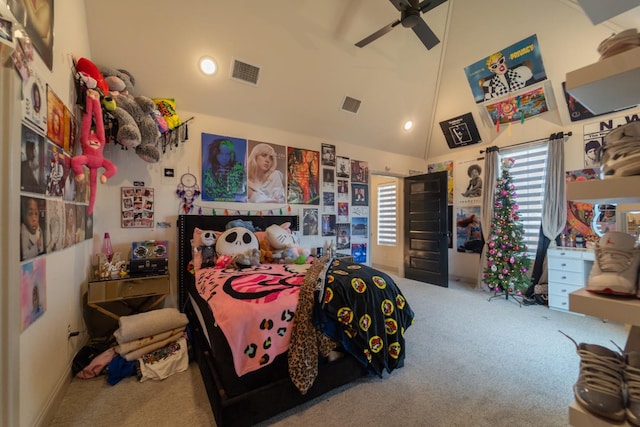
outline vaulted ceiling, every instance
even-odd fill
[[[353,46],[359,40],[401,17],[395,6],[399,0],[245,0],[241,1],[197,0],[178,2],[174,0],[102,1],[86,1],[92,60],[100,65],[126,69],[135,76],[137,93],[148,96],[175,98],[178,110],[221,117],[289,131],[334,141],[342,141],[426,159],[433,128],[439,126],[435,108],[441,78],[443,60],[454,0],[445,2],[421,16],[442,42],[428,51],[411,29],[398,25],[385,35],[363,48]],[[234,60],[261,68],[256,86],[229,78]],[[217,59],[219,70],[214,76],[205,76],[197,70],[197,60],[206,54]],[[340,110],[347,96],[362,101],[357,114]],[[493,25],[491,10],[486,10],[486,16],[478,16],[481,25]],[[476,51],[475,56],[464,59],[470,64],[486,55],[488,51]],[[403,123],[410,119],[416,123],[411,133],[402,130]],[[516,33],[511,40],[496,47],[501,48],[521,39]],[[513,18],[524,22],[531,17],[520,15]],[[536,30],[525,30],[524,35],[534,34]],[[474,0],[468,6],[481,7]],[[472,101],[468,87],[464,93]],[[478,37],[474,31],[465,37]],[[465,0],[455,0],[459,7]],[[568,3],[573,0],[553,0]]]

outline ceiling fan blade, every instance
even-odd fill
[[[443,3],[447,1],[445,0],[423,0],[419,5],[420,12],[424,14],[425,13],[433,9]]]
[[[402,12],[408,8],[409,6],[410,8],[410,2],[407,0],[389,0],[394,6],[398,11]]]
[[[389,32],[402,21],[397,20],[384,27],[363,39],[354,45],[361,48],[381,37]]]
[[[428,50],[437,45],[440,41],[423,19],[420,19],[416,25],[412,29]]]

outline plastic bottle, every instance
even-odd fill
[[[101,252],[105,255],[108,261],[111,262],[113,257],[113,251],[110,239],[110,236],[108,232],[105,232],[104,235]]]

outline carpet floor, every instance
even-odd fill
[[[264,422],[262,426],[363,426],[541,426],[568,426],[568,406],[573,400],[572,387],[578,376],[579,361],[574,344],[557,331],[561,330],[579,342],[588,342],[614,348],[611,340],[623,348],[628,334],[625,326],[592,317],[550,310],[544,306],[521,306],[512,300],[496,299],[489,301],[490,293],[477,290],[463,283],[451,282],[449,289],[394,277],[416,315],[415,322],[406,332],[407,345],[405,366],[381,378],[369,377],[342,387]],[[54,427],[172,425],[215,426],[197,364],[192,363],[187,371],[176,374],[162,381],[138,382],[129,377],[112,387],[103,378],[88,380],[73,379],[50,425]]]

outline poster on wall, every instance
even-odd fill
[[[483,119],[488,126],[497,126],[499,131],[499,124],[516,123],[522,123],[525,119],[529,119],[555,109],[555,102],[552,95],[552,90],[550,82],[546,82],[540,86],[517,93],[498,101],[490,101],[484,104],[481,110]]]
[[[335,167],[336,163],[336,154],[335,145],[327,144],[323,142],[321,146],[322,154],[322,166],[328,166]]]
[[[354,236],[368,236],[368,217],[352,217],[351,228],[352,226],[351,235]]]
[[[46,257],[40,257],[32,261],[23,264],[21,268],[21,280],[20,284],[21,294],[21,331],[25,330],[38,319],[43,315],[46,310]]]
[[[0,42],[9,46],[12,47],[14,46],[13,33],[13,28],[12,30],[13,25],[12,21],[4,18],[0,16]]]
[[[304,208],[303,211],[303,236],[318,236],[318,208]]]
[[[287,202],[295,204],[303,204],[320,205],[320,200],[319,184],[320,178],[319,174],[320,156],[318,151],[317,151],[288,147],[288,185]]]
[[[452,149],[466,146],[481,142],[481,138],[471,112],[466,114],[440,122],[440,126],[449,147]]]
[[[22,103],[23,117],[43,131],[47,129],[47,107],[46,102],[45,87],[38,76],[34,73],[32,73],[28,80],[24,84],[23,88],[24,98]]]
[[[586,169],[600,166],[600,151],[605,142],[606,135],[612,130],[620,126],[630,122],[640,120],[640,116],[637,113],[616,117],[587,124],[583,126],[584,148],[584,165]]]
[[[446,171],[448,176],[447,181],[448,200],[447,201],[448,205],[452,205],[453,203],[454,178],[453,173],[453,161],[444,161],[446,162],[433,163],[428,165],[427,169],[428,173],[433,173],[442,171]]]
[[[341,250],[350,249],[350,231],[351,225],[348,223],[338,223],[336,227],[337,227],[337,232],[336,249]]]
[[[576,235],[582,235],[585,242],[596,242],[599,238],[593,229],[592,225],[594,214],[594,205],[590,203],[568,200],[567,203],[567,224],[562,232],[566,237],[566,242],[575,241]],[[580,170],[566,171],[566,182],[577,181],[582,181],[598,179],[600,174],[598,169],[589,168]]]
[[[352,192],[352,206],[369,206],[368,197],[368,185],[362,184],[351,184]]]
[[[480,103],[488,100],[500,98],[504,96],[546,79],[546,75],[537,38],[535,34],[490,55],[466,67],[465,71],[475,102]]]
[[[456,247],[458,252],[467,253],[481,253],[484,245],[484,241],[482,235],[480,220],[481,206],[467,206],[459,208],[456,214]]]
[[[34,47],[51,72],[53,65],[54,13],[54,0],[7,0],[7,5],[16,20],[26,31]]]
[[[121,228],[152,228],[154,225],[154,189],[147,187],[121,187]]]
[[[250,140],[248,141],[247,178],[248,183],[247,190],[247,201],[251,203],[277,203],[281,204],[286,202],[285,187],[286,160],[286,146]]]
[[[336,236],[336,215],[330,214],[322,214],[322,236]]]
[[[369,173],[368,162],[356,160],[351,160],[351,183],[357,183],[368,184],[368,177]]]
[[[62,148],[64,148],[65,142],[64,140],[65,136],[65,106],[55,92],[47,84],[47,137],[57,145]]]
[[[353,259],[355,263],[366,263],[367,259],[367,243],[352,243],[351,252]]]
[[[349,178],[350,176],[350,163],[349,158],[338,156],[336,158],[336,174],[338,178]]]
[[[21,130],[21,191],[44,194],[46,186],[44,170],[45,158],[46,151],[45,146],[45,138],[23,123]]]
[[[69,166],[65,161],[65,157],[62,150],[56,145],[51,143],[47,143],[45,170],[46,184],[45,195],[52,197],[62,197],[64,188],[64,179],[68,174],[69,172],[67,168]]]
[[[64,202],[60,200],[46,199],[45,232],[45,240],[46,252],[50,253],[61,250],[65,247],[65,227],[66,223],[65,218],[65,209]]]
[[[231,137],[213,134],[201,133],[202,152],[202,183],[203,189],[201,197],[203,201],[216,201],[247,202],[247,182],[245,166],[247,143],[245,139]]]
[[[481,200],[483,185],[482,177],[483,169],[482,170],[484,158],[477,158],[471,160],[461,161],[456,164],[454,172],[455,174],[454,184],[455,182],[454,200],[454,204],[459,205],[481,205]]]
[[[20,260],[27,260],[45,253],[46,247],[45,224],[46,204],[44,199],[30,196],[23,195],[21,198],[21,213],[20,236]]]

